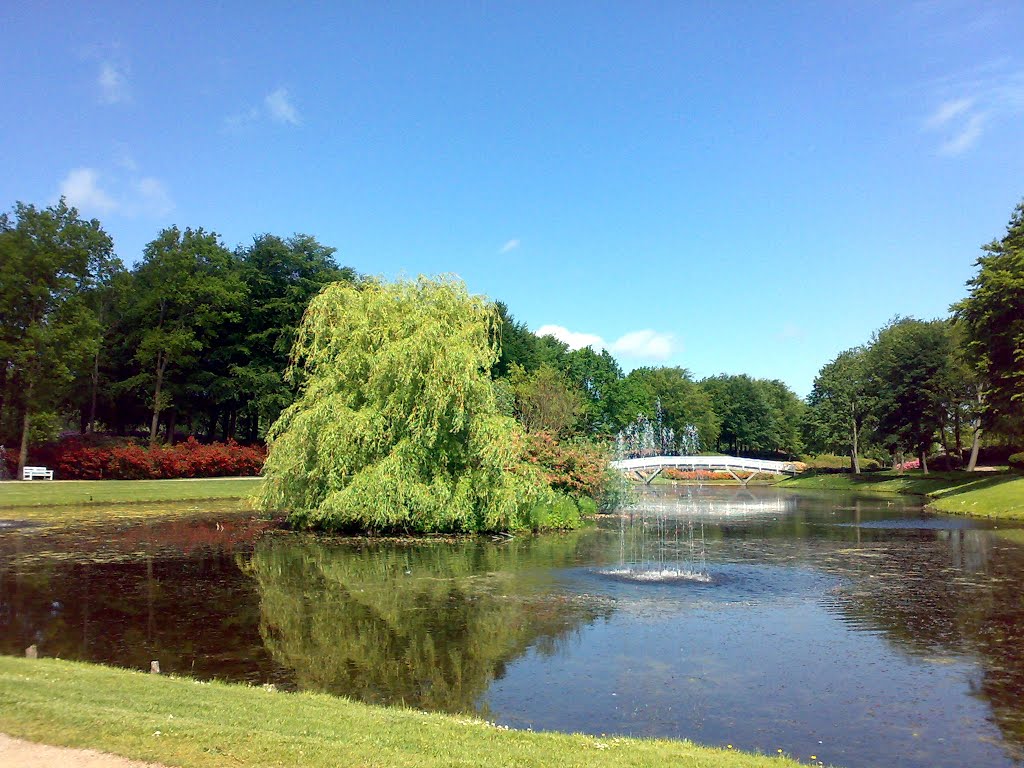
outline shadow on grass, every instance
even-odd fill
[[[969,478],[963,483],[941,491],[937,492],[936,495],[941,498],[947,498],[965,493],[992,488],[1011,482],[1022,476],[1015,473],[999,473],[1001,474],[981,477],[974,479]]]

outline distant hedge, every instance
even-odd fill
[[[56,479],[113,479],[118,480],[196,478],[231,476],[255,476],[260,474],[266,455],[266,449],[260,446],[243,446],[234,442],[202,444],[190,437],[186,441],[169,446],[144,447],[135,443],[88,445],[76,439],[69,439],[50,447],[44,460],[55,472]]]

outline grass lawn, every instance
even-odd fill
[[[575,766],[591,768],[606,766],[688,766],[694,768],[789,768],[800,764],[790,759],[701,747],[688,742],[509,731],[470,717],[435,714],[395,708],[376,707],[319,694],[269,692],[260,688],[146,674],[81,663],[0,657],[0,733],[59,746],[89,747],[133,758],[178,766],[394,766],[431,768],[445,766]]]
[[[916,494],[928,496],[930,508],[940,512],[1009,519],[1024,519],[1024,476],[1010,472],[985,473],[953,472],[932,472],[926,476],[918,471],[909,471],[901,475],[890,470],[857,475],[847,474],[817,474],[809,473],[782,481],[778,487],[830,490]]]
[[[31,481],[12,481],[0,482],[0,508],[15,507],[34,507],[74,505],[247,498],[256,492],[261,478],[206,478],[200,479],[165,480]]]

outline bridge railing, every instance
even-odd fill
[[[728,456],[658,456],[619,460],[610,463],[613,468],[626,472],[633,471],[660,470],[665,468],[741,470],[777,474],[797,474],[797,469],[795,463],[778,461],[753,459]]]

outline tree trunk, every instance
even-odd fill
[[[974,471],[976,467],[980,448],[980,439],[982,432],[982,410],[984,406],[984,396],[981,384],[976,384],[976,399],[978,407],[978,412],[973,424],[974,428],[973,433],[971,453],[967,469],[969,471]]]
[[[962,442],[961,413],[959,408],[957,408],[954,414],[954,435],[956,450],[958,461],[962,461],[963,451]]]
[[[928,475],[927,456],[927,451],[924,449],[919,449],[919,458],[920,466],[922,470],[924,475]]]
[[[940,431],[940,440],[944,453],[948,458],[951,454],[949,444],[949,438],[947,426],[944,422]]]
[[[167,433],[166,435],[168,444],[173,446],[174,442],[176,424],[177,408],[170,408],[166,423]]]
[[[157,432],[159,421],[160,409],[160,400],[164,367],[162,353],[158,353],[156,372],[156,380],[154,394],[153,410],[151,422],[151,429],[149,441],[150,448],[156,445],[157,439]]]
[[[94,357],[94,363],[91,378],[91,382],[92,388],[89,415],[86,430],[87,433],[92,433],[95,429],[98,391],[99,369],[99,351],[98,347]]]
[[[967,468],[967,471],[973,472],[976,468],[980,446],[980,439],[982,431],[980,420],[980,418],[976,420],[970,456]]]
[[[858,435],[858,430],[855,421],[852,425],[851,463],[851,467],[854,474],[860,474]]]
[[[24,477],[25,466],[29,461],[29,429],[32,425],[32,418],[29,412],[29,407],[26,403],[25,411],[25,415],[22,420],[22,450],[18,451],[17,456],[17,475],[18,479]]]
[[[5,422],[4,417],[4,412],[6,400],[7,378],[7,371],[8,361],[0,359],[0,439],[2,439],[4,426]]]

